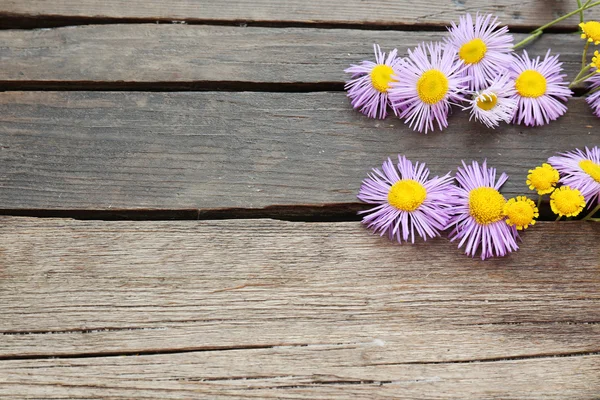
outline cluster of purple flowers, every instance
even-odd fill
[[[448,35],[443,42],[422,44],[408,51],[408,57],[399,57],[396,49],[386,54],[375,44],[375,62],[365,61],[344,70],[352,76],[345,86],[353,107],[371,118],[385,118],[389,109],[413,129],[425,133],[435,129],[436,124],[440,130],[448,126],[448,115],[453,104],[470,111],[471,117],[494,129],[501,122],[538,126],[546,124],[564,114],[567,109],[565,104],[572,94],[564,75],[557,55],[551,55],[550,49],[544,58],[530,58],[526,51],[519,55],[513,53],[513,39],[506,26],[501,26],[492,15],[473,17],[467,14],[460,18],[458,25],[452,23]],[[600,79],[595,84],[600,85]]]
[[[375,207],[365,211],[362,223],[377,233],[400,243],[409,241],[414,243],[416,235],[426,240],[440,235],[442,231],[448,230],[450,241],[458,241],[458,248],[464,247],[465,253],[473,257],[478,253],[482,259],[505,255],[518,249],[519,232],[534,224],[539,214],[538,205],[524,195],[506,200],[499,190],[508,179],[508,175],[503,173],[498,176],[495,168],[488,167],[485,161],[481,164],[476,161],[469,163],[463,162],[453,178],[449,173],[441,177],[429,178],[430,172],[424,163],[412,162],[399,154],[397,165],[390,159],[384,162],[381,169],[375,168],[363,182],[357,198]],[[549,158],[548,163],[529,171],[527,184],[540,195],[550,194],[550,205],[558,217],[578,215],[587,205],[591,208],[596,203],[588,218],[600,209],[600,148],[594,147],[583,151],[578,149]]]

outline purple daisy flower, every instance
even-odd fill
[[[464,75],[472,77],[468,87],[473,90],[480,90],[487,86],[489,81],[504,73],[512,61],[513,36],[508,34],[507,26],[499,27],[497,20],[493,15],[482,16],[477,14],[474,21],[469,13],[460,18],[458,26],[452,21],[452,28],[449,28],[450,36],[446,41],[457,51],[457,57],[468,67],[463,71]]]
[[[517,111],[513,119],[513,123],[523,123],[528,126],[540,126],[555,120],[566,112],[567,108],[564,103],[572,96],[572,92],[568,88],[568,83],[563,79],[567,76],[560,73],[562,63],[558,62],[558,55],[550,56],[550,49],[542,62],[539,57],[531,60],[525,50],[522,56],[516,55],[509,69],[509,76],[514,82],[515,93],[514,98],[517,102]]]
[[[584,151],[576,148],[574,151],[562,153],[558,156],[550,157],[548,161],[561,175],[560,181],[563,185],[579,190],[584,197],[589,207],[595,203],[600,204],[600,148],[596,146],[590,149],[586,147]]]
[[[474,160],[471,165],[466,165],[463,160],[463,168],[457,168],[456,179],[459,185],[454,191],[455,204],[451,211],[452,216],[448,226],[454,228],[450,234],[451,242],[460,238],[459,248],[466,244],[465,253],[473,257],[481,247],[481,259],[497,256],[503,256],[518,249],[517,241],[518,235],[514,226],[509,226],[505,221],[504,207],[507,200],[500,194],[499,189],[509,177],[503,172],[496,182],[496,168],[487,168],[485,160],[481,166]]]
[[[367,214],[362,221],[366,226],[382,236],[386,233],[391,240],[396,240],[400,243],[410,240],[414,243],[416,233],[425,240],[439,235],[439,231],[444,229],[449,219],[448,208],[450,204],[450,195],[452,188],[452,177],[448,174],[442,177],[428,178],[430,172],[424,163],[414,163],[399,155],[396,169],[390,159],[383,163],[382,170],[375,168],[363,182],[357,197],[362,201],[371,204],[378,204],[374,208],[361,212]]]
[[[464,101],[460,93],[466,89],[466,83],[470,78],[462,74],[463,65],[455,59],[456,53],[448,44],[430,43],[420,45],[412,51],[409,50],[409,56],[401,67],[398,75],[402,77],[401,81],[391,83],[389,94],[392,105],[400,114],[399,118],[406,118],[406,123],[415,130],[426,133],[430,130],[434,130],[434,121],[437,121],[440,130],[448,126],[447,118],[451,102]]]
[[[397,57],[397,49],[392,50],[387,56],[381,50],[379,45],[374,45],[375,58],[375,62],[369,61],[363,61],[358,65],[352,65],[344,71],[347,73],[352,74],[351,79],[345,83],[345,88],[347,91],[347,95],[351,100],[352,107],[358,110],[369,117],[382,119],[386,117],[387,113],[388,99],[388,91],[391,82],[394,82],[399,68],[402,63],[402,59]]]
[[[473,117],[476,121],[480,121],[490,128],[494,128],[498,126],[501,121],[508,123],[512,120],[516,108],[517,102],[513,97],[515,93],[512,82],[510,82],[507,76],[500,76],[491,82],[489,86],[483,90],[476,91],[473,95],[472,99],[468,101],[468,106],[463,108],[465,110],[470,110],[470,121]]]
[[[586,97],[586,101],[590,107],[592,111],[595,116],[600,117],[600,73],[596,73],[584,81],[589,84],[589,88],[592,93]],[[596,68],[593,69],[596,70]]]

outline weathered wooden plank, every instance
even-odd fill
[[[377,42],[386,50],[398,47],[400,54],[424,41],[442,40],[444,32],[411,32],[315,29],[246,28],[222,26],[196,26],[137,24],[123,25],[82,26],[41,30],[0,30],[0,84],[34,81],[41,83],[63,82],[102,83],[186,83],[198,85],[204,82],[291,83],[342,83],[347,77],[342,71],[353,63],[372,58],[372,45]],[[528,48],[533,55],[543,55],[549,47],[559,54],[571,79],[579,72],[583,42],[577,35],[568,34],[547,35]],[[516,41],[525,36],[516,34]]]
[[[0,94],[0,203],[1,209],[89,210],[191,209],[208,210],[232,207],[259,208],[270,206],[353,202],[361,182],[371,167],[380,166],[384,159],[398,153],[429,163],[433,174],[443,174],[459,165],[462,159],[484,159],[512,177],[504,187],[507,196],[529,192],[524,182],[529,168],[542,162],[555,152],[599,144],[598,121],[589,111],[583,99],[572,99],[567,115],[545,127],[533,129],[518,126],[506,126],[494,131],[468,120],[468,114],[457,111],[451,118],[450,129],[425,135],[414,132],[397,119],[371,120],[352,110],[344,93],[204,93],[6,92]]]
[[[445,25],[465,12],[495,13],[504,23],[527,28],[544,24],[577,8],[576,1],[560,1],[528,0],[516,2],[507,0],[495,1],[487,0],[483,1],[467,0],[455,1],[435,0],[427,2],[414,2],[406,0],[334,0],[325,2],[296,0],[277,1],[271,0],[234,0],[224,3],[207,0],[175,0],[167,2],[156,0],[115,0],[111,1],[79,0],[65,0],[58,2],[49,2],[42,0],[4,0],[0,5],[0,13],[10,18],[56,19],[60,20],[79,19],[89,20],[124,19],[130,20],[169,21],[173,20],[209,22],[213,21],[271,23],[284,24],[288,23],[303,24],[336,24],[401,26],[436,26]],[[575,28],[578,20],[574,16],[558,26]],[[593,8],[589,15],[598,19],[598,10]]]
[[[178,399],[182,398],[223,399],[306,399],[314,400],[361,399],[367,400],[400,399],[518,399],[529,400],[596,399],[600,389],[600,355],[518,360],[485,363],[411,364],[393,363],[386,365],[374,365],[362,357],[365,349],[340,346],[318,346],[294,347],[145,356],[46,360],[0,361],[0,394],[3,398],[18,399],[42,398],[47,399],[83,398],[90,399]]]
[[[0,358],[82,355],[116,355],[159,352],[316,345],[339,346],[359,352],[365,364],[489,361],[496,359],[600,352],[600,248],[600,225],[587,222],[542,223],[526,233],[521,250],[507,258],[483,262],[465,257],[446,238],[402,247],[368,233],[357,223],[307,223],[264,220],[157,222],[117,222],[7,217],[0,218],[0,325],[2,331]]]

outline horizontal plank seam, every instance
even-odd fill
[[[338,92],[344,90],[344,82],[333,82],[329,81],[317,82],[259,82],[237,81],[178,81],[174,82],[168,81],[139,82],[123,81],[106,81],[100,82],[92,81],[12,81],[0,80],[0,91],[83,91],[122,91],[145,92],[201,92],[205,91],[226,92],[237,92],[241,91],[254,92],[299,93],[324,92]]]
[[[100,92],[202,92],[210,91],[219,92],[255,92],[278,93],[303,93],[326,92],[339,92],[344,91],[344,81],[303,82],[259,82],[237,81],[161,81],[143,82],[121,81],[39,81],[35,80],[27,81],[12,81],[0,80],[0,92],[19,91],[38,91],[61,92],[81,91]],[[574,87],[573,92],[573,97],[582,97],[588,92],[582,87]]]
[[[159,221],[164,220],[211,220],[234,219],[271,219],[288,221],[315,222],[335,222],[356,221],[360,220],[359,211],[366,209],[370,206],[360,203],[329,203],[313,205],[275,205],[252,209],[244,208],[204,209],[184,209],[162,210],[145,209],[137,210],[96,210],[70,209],[56,210],[34,209],[0,209],[0,216],[7,216],[41,218],[66,218],[80,220],[99,220],[104,221],[137,220]]]
[[[116,17],[92,16],[87,17],[79,16],[47,15],[39,16],[27,14],[1,12],[0,17],[0,29],[48,29],[61,27],[90,25],[131,24],[177,24],[200,25],[255,27],[282,28],[308,28],[331,29],[380,30],[399,31],[446,31],[450,21],[446,24],[436,23],[416,23],[412,24],[400,22],[396,23],[356,22],[333,21],[329,22],[317,21],[301,21],[283,20],[277,21],[246,19],[211,19],[193,18],[175,19],[171,18],[127,17],[120,18]],[[544,33],[571,33],[577,31],[577,27],[554,26],[546,29]],[[520,33],[527,33],[537,28],[539,25],[521,25],[517,26],[509,25],[511,32]]]
[[[64,209],[60,210],[42,209],[0,209],[0,216],[26,217],[37,218],[66,218],[80,220],[91,220],[108,221],[131,220],[163,221],[172,220],[212,220],[235,219],[268,219],[303,222],[343,222],[358,221],[362,218],[359,213],[372,207],[368,204],[358,203],[335,203],[292,205],[272,205],[261,208],[188,209],[105,209],[101,210],[79,209]],[[550,212],[547,202],[544,201],[538,221],[555,221],[555,215]],[[582,216],[586,215],[585,211]]]

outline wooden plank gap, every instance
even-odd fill
[[[252,27],[283,28],[306,28],[337,29],[374,30],[401,31],[433,31],[446,32],[451,20],[446,23],[437,22],[429,23],[417,20],[413,22],[408,21],[395,23],[387,22],[357,22],[335,21],[335,22],[284,20],[233,19],[227,20],[192,18],[146,18],[142,17],[136,18],[120,18],[97,16],[79,16],[45,15],[41,16],[4,12],[0,12],[0,30],[17,29],[27,30],[34,29],[48,29],[64,27],[93,25],[130,24],[175,24]],[[545,33],[572,33],[577,31],[575,26],[556,25],[546,29]],[[514,25],[508,24],[510,30],[514,33],[528,33],[540,26],[532,24]]]

